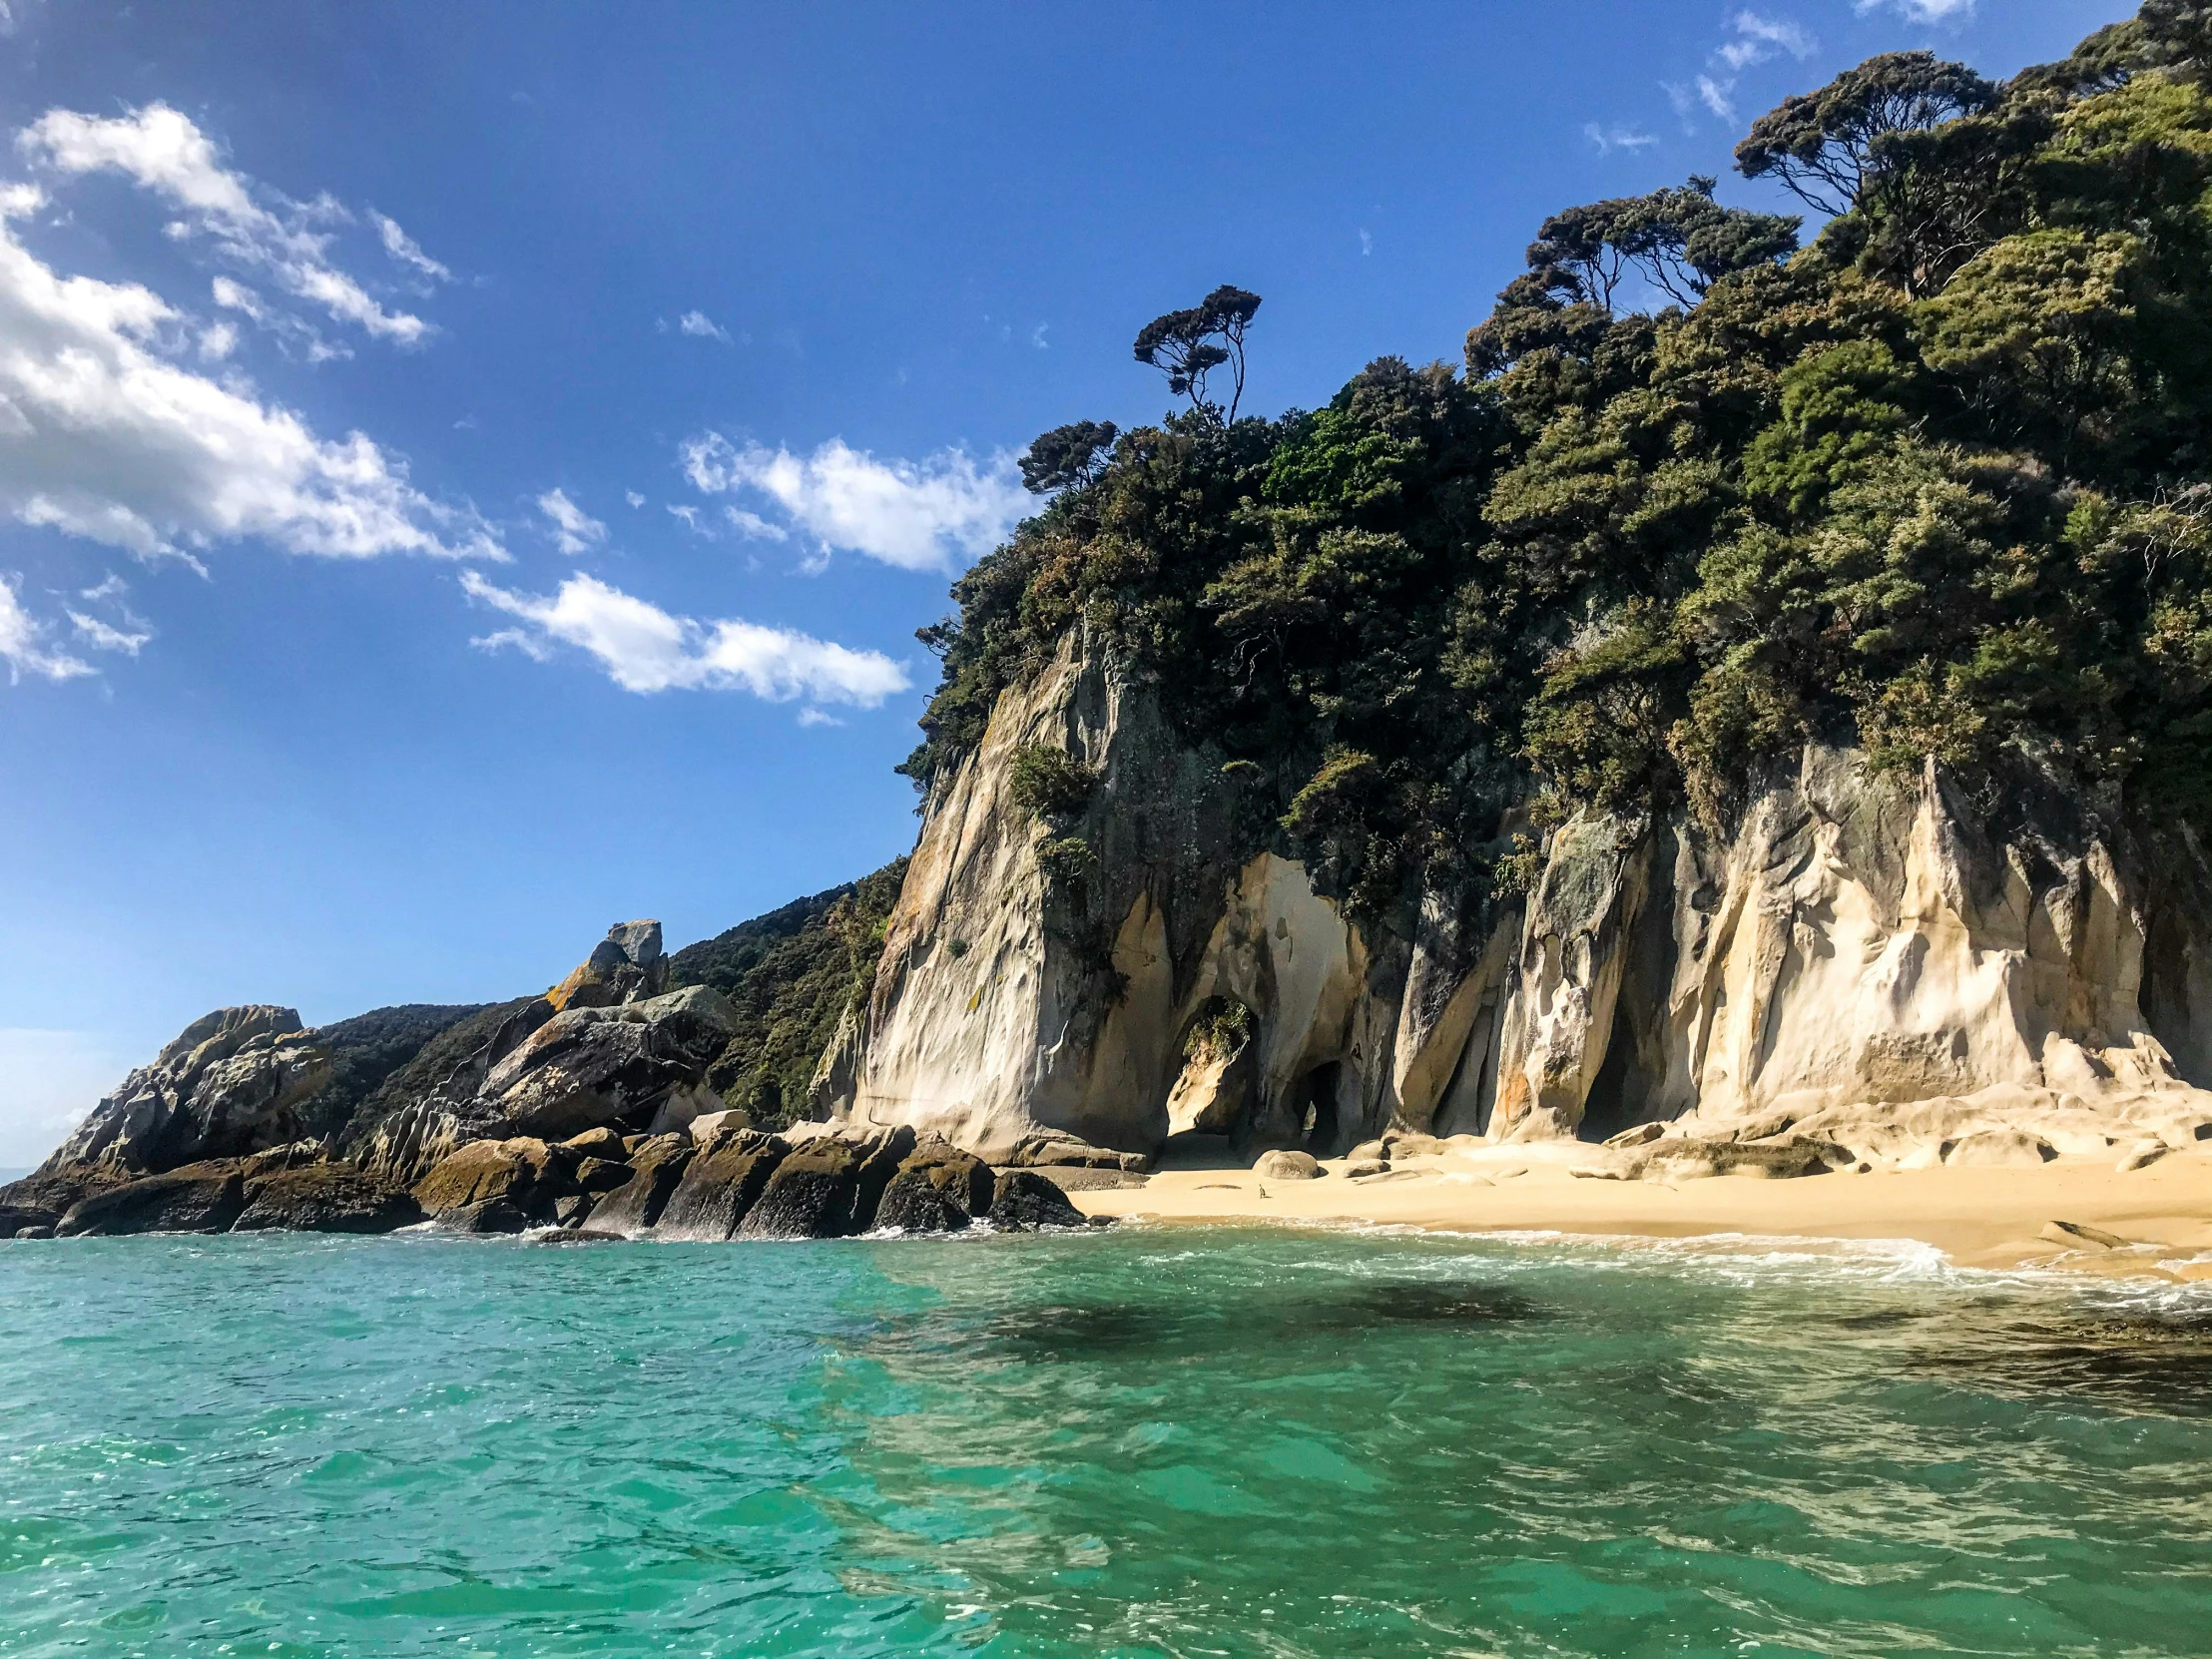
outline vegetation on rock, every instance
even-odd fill
[[[977,742],[999,691],[1039,671],[1075,627],[1160,682],[1182,727],[1274,803],[1260,831],[1361,912],[1404,914],[1426,869],[1487,864],[1510,885],[1534,830],[1579,810],[1726,812],[1768,769],[1814,739],[1862,743],[1883,768],[1938,759],[1992,802],[2023,769],[2059,780],[2091,802],[2212,831],[2212,7],[2154,0],[2136,17],[2001,85],[1923,53],[1880,57],[1759,119],[1738,153],[1740,172],[1777,179],[1830,219],[1803,249],[1793,220],[1721,206],[1713,179],[1554,215],[1455,368],[1378,358],[1319,411],[1226,418],[1192,372],[1199,319],[1173,337],[1193,409],[1118,435],[1103,466],[1089,452],[1043,509],[955,584],[959,615],[922,632],[944,669],[906,773],[924,788]]]
[[[881,952],[885,924],[908,862],[903,856],[860,880],[805,898],[674,953],[670,959],[671,985],[706,984],[724,993],[740,1014],[740,1029],[708,1071],[707,1083],[766,1130],[787,1126],[805,1111],[809,1081],[847,1007],[866,996]]]

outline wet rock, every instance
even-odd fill
[[[20,1237],[24,1229],[40,1227],[53,1228],[66,1208],[59,1210],[11,1205],[0,1205],[0,1238]]]
[[[913,1130],[903,1127],[875,1136],[823,1135],[806,1142],[780,1163],[758,1201],[739,1227],[740,1237],[783,1238],[824,1238],[849,1236],[871,1228],[881,1195],[916,1142]]]
[[[1000,1230],[1017,1231],[1048,1227],[1087,1227],[1087,1218],[1069,1201],[1063,1191],[1049,1179],[1033,1170],[1011,1169],[998,1174],[987,1219]]]
[[[29,1225],[21,1228],[12,1235],[15,1239],[29,1241],[53,1239],[56,1235],[56,1230],[53,1226],[43,1225]]]
[[[673,1134],[649,1139],[632,1154],[627,1182],[608,1193],[589,1213],[594,1229],[633,1235],[653,1228],[698,1150],[688,1135]]]
[[[186,1233],[218,1233],[228,1230],[246,1207],[245,1181],[237,1165],[202,1163],[124,1183],[76,1203],[56,1228],[57,1236],[111,1236],[163,1232]]]
[[[743,1130],[706,1148],[693,1158],[660,1213],[654,1231],[658,1238],[719,1243],[732,1238],[758,1201],[778,1167],[792,1150],[782,1139]]]
[[[2036,1168],[2056,1157],[2056,1151],[2041,1136],[2017,1130],[1987,1130],[1967,1135],[1946,1147],[1942,1162],[1949,1167],[2004,1169]]]
[[[2041,1227],[2038,1237],[2072,1250],[2089,1249],[2100,1251],[2130,1248],[2132,1242],[2120,1236],[2086,1224],[2054,1220]]]
[[[516,1137],[470,1143],[440,1161],[411,1190],[422,1211],[442,1226],[464,1231],[508,1231],[553,1222],[558,1201],[576,1192],[567,1153],[558,1152],[540,1138]]]
[[[540,1245],[559,1247],[598,1244],[625,1243],[630,1241],[625,1234],[581,1227],[563,1229],[543,1235],[534,1242]]]
[[[944,1141],[934,1138],[921,1144],[902,1161],[879,1201],[873,1223],[876,1229],[896,1228],[908,1234],[954,1232],[966,1229],[975,1217],[988,1214],[996,1192],[996,1179],[988,1165]],[[1126,1179],[1119,1171],[1098,1173]]]
[[[1318,1179],[1325,1173],[1316,1159],[1306,1152],[1291,1150],[1279,1150],[1263,1154],[1254,1165],[1255,1173],[1265,1178],[1288,1181]]]
[[[408,1192],[345,1164],[323,1163],[258,1176],[246,1182],[246,1205],[230,1229],[235,1232],[285,1230],[356,1234],[386,1233],[422,1221],[422,1209]]]
[[[528,1213],[508,1199],[499,1198],[465,1205],[439,1213],[432,1219],[441,1231],[477,1235],[503,1235],[520,1233],[546,1224],[543,1216]]]

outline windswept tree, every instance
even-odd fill
[[[1226,423],[1235,421],[1246,379],[1245,332],[1262,302],[1261,296],[1225,283],[1208,294],[1199,305],[1157,316],[1140,331],[1133,345],[1136,359],[1165,372],[1172,395],[1190,397],[1194,408]],[[1209,372],[1226,364],[1234,377],[1227,413],[1207,394]]]
[[[1965,66],[1939,60],[1926,50],[1878,55],[1841,75],[1819,91],[1793,96],[1757,120],[1735,152],[1738,171],[1751,180],[1771,175],[1817,212],[1838,217],[1857,207],[1882,164],[1882,141],[1890,135],[1931,129],[1960,116],[1981,113],[1996,103],[1999,89]]]
[[[1119,431],[1114,423],[1085,420],[1055,427],[1034,439],[1018,463],[1026,489],[1039,494],[1090,484],[1103,468]]]
[[[1735,272],[1788,257],[1798,246],[1799,219],[1725,207],[1714,200],[1717,179],[1693,175],[1686,184],[1634,198],[1613,199],[1568,210],[1547,220],[1527,252],[1529,268],[1569,300],[1611,311],[1619,284],[1634,271],[1685,308],[1698,302],[1716,280]]]

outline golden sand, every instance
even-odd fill
[[[1265,1179],[1249,1169],[1167,1169],[1140,1187],[1075,1191],[1069,1195],[1087,1214],[1164,1222],[1368,1223],[1471,1232],[1548,1231],[1574,1235],[1661,1238],[1743,1235],[1821,1240],[1914,1240],[1933,1246],[1961,1267],[2006,1268],[2028,1265],[2212,1282],[2212,1148],[2174,1152],[2147,1167],[2122,1173],[2111,1158],[2069,1157],[2028,1169],[1932,1168],[1771,1180],[1731,1176],[1666,1183],[1577,1177],[1569,1148],[1497,1146],[1400,1160],[1383,1175],[1348,1176],[1348,1160],[1325,1163],[1319,1180]],[[2084,1227],[2127,1241],[2118,1249],[2065,1235],[2044,1237],[2054,1222]]]

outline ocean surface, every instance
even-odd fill
[[[1747,1243],[1663,1248],[1290,1231],[1125,1229],[1100,1235],[783,1245],[548,1247],[433,1237],[131,1239],[0,1245],[0,1655],[2201,1655],[2212,1651],[2212,1296],[1952,1273],[1919,1250],[1817,1257]]]

